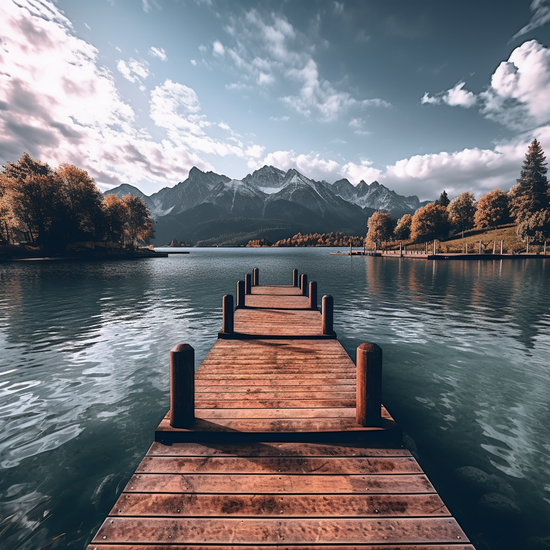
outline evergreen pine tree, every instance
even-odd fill
[[[512,188],[510,192],[510,210],[517,223],[524,222],[534,214],[549,207],[548,182],[546,176],[547,171],[544,152],[536,137],[530,144],[524,160],[521,172],[520,177],[517,181],[517,185]]]
[[[450,200],[446,191],[445,189],[440,195],[439,199],[435,200],[435,204],[438,205],[442,206],[446,208],[449,204]]]

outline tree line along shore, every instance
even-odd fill
[[[350,236],[340,232],[299,234],[271,243],[265,238],[248,241],[248,247],[273,246],[281,247],[306,246],[346,246],[393,249],[406,246],[408,250],[424,250],[427,242],[438,241],[441,252],[464,252],[466,245],[475,245],[480,250],[494,249],[501,240],[504,252],[513,253],[529,248],[533,252],[546,250],[546,241],[550,239],[550,189],[548,184],[546,159],[540,143],[535,138],[529,145],[517,183],[506,193],[499,189],[494,189],[477,200],[471,192],[463,192],[451,201],[445,191],[433,202],[395,221],[388,212],[376,212],[368,219],[366,236]],[[141,198],[130,194],[120,198],[112,194],[103,196],[87,172],[73,165],[63,164],[54,169],[24,153],[18,161],[7,163],[0,172],[0,247],[5,248],[25,242],[28,255],[42,253],[81,253],[98,248],[121,251],[135,251],[140,244],[147,243],[154,236],[153,220],[146,204]]]
[[[148,242],[153,235],[153,221],[146,205],[141,198],[131,195],[120,198],[115,195],[103,195],[87,172],[71,164],[63,164],[54,170],[49,165],[35,160],[25,152],[18,161],[7,163],[0,173],[0,242],[5,254],[18,254],[14,245],[25,244],[23,251],[19,246],[19,255],[58,254],[90,255],[94,249],[122,254],[135,251],[140,244]]]
[[[395,221],[390,214],[385,212],[376,212],[368,219],[366,236],[345,236],[340,233],[296,235],[271,244],[264,239],[249,242],[248,246],[360,246],[371,248],[395,249],[404,246],[409,250],[424,250],[428,242],[439,241],[438,248],[441,252],[462,253],[468,250],[485,252],[494,251],[497,246],[507,253],[517,253],[528,249],[534,253],[546,250],[546,243],[550,238],[550,189],[546,175],[547,171],[544,152],[538,140],[534,139],[528,148],[517,183],[506,193],[499,189],[494,189],[477,200],[471,192],[463,192],[451,201],[444,190],[437,200],[419,209],[413,214],[407,214]]]

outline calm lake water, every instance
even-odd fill
[[[364,341],[379,343],[384,351],[384,403],[417,446],[420,462],[478,548],[524,548],[529,536],[550,536],[550,264],[548,260],[441,262],[408,259],[358,258],[329,255],[329,249],[190,249],[191,254],[128,262],[32,262],[0,265],[0,545],[1,549],[85,548],[154,438],[154,429],[169,407],[169,349],[183,341],[195,347],[198,366],[213,344],[221,324],[221,296],[234,291],[237,279],[259,266],[261,283],[290,284],[294,266],[318,282],[320,295],[331,293],[335,301],[335,331],[354,360],[356,347]],[[509,484],[507,495],[523,512],[519,520],[497,516],[494,522],[477,507],[480,496],[456,479],[455,468],[473,465]]]

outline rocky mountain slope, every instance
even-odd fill
[[[139,196],[147,203],[156,222],[154,243],[158,245],[166,244],[175,239],[196,244],[221,245],[233,245],[244,244],[250,239],[266,238],[275,240],[287,237],[298,232],[316,232],[341,231],[356,234],[365,234],[367,218],[376,210],[390,211],[395,217],[414,212],[421,204],[417,196],[403,197],[375,181],[369,185],[362,181],[355,187],[346,178],[331,184],[310,179],[293,169],[286,172],[270,166],[265,166],[240,180],[233,180],[224,175],[192,168],[187,179],[171,188],[164,188],[148,197],[134,186],[125,183],[105,193],[115,193],[119,197],[129,193]]]

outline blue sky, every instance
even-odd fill
[[[468,190],[479,196],[495,188],[508,190],[517,178],[528,143],[536,136],[549,153],[550,145],[550,0],[516,1],[322,1],[306,0],[250,1],[228,0],[2,0],[0,11],[0,163],[17,160],[24,151],[55,166],[68,161],[86,169],[103,189],[122,183],[132,183],[148,194],[185,179],[192,165],[239,179],[265,164],[296,169],[308,176],[332,182],[345,176],[354,184],[375,179],[400,193],[431,200],[445,188],[451,197]]]

